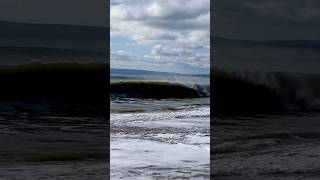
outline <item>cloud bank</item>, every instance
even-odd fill
[[[128,53],[121,49],[116,50],[112,49],[111,56],[111,61],[116,64],[119,61],[138,62],[148,64],[163,64],[172,66],[176,65],[205,71],[209,69],[210,65],[210,55],[209,51],[210,47],[210,0],[156,0],[152,1],[146,0],[115,0],[111,2],[110,16],[111,24],[111,38],[127,38],[133,41],[136,46],[147,47],[148,51],[142,54],[132,52]]]

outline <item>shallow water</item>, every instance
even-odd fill
[[[320,124],[320,113],[294,113],[292,114],[282,114],[254,116],[244,116],[219,118],[215,118],[212,125],[213,145],[213,154],[211,155],[212,169],[212,177],[217,180],[246,179],[283,179],[287,180],[304,179],[320,179],[319,167],[320,169],[320,132],[319,128]]]
[[[210,115],[209,98],[198,98],[194,99],[178,99],[156,100],[126,99],[111,99],[111,140],[110,144],[111,148],[110,160],[111,172],[111,179],[153,179],[157,178],[162,179],[180,178],[201,179],[209,179],[210,164],[209,160],[210,152]]]
[[[6,113],[2,111],[0,115],[0,155],[0,179],[80,179],[105,179],[109,176],[107,158],[108,152],[106,138],[106,122],[103,118],[64,116],[44,116],[25,113]]]

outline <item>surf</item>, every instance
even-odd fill
[[[179,98],[189,98],[210,97],[210,86],[206,85],[194,84],[185,84],[169,82],[159,81],[145,81],[139,80],[137,81],[124,81],[112,82],[110,83],[111,93],[111,97],[139,98],[146,99],[150,98],[153,99]]]
[[[225,115],[247,113],[274,113],[294,111],[319,111],[319,93],[320,87],[318,83],[320,80],[320,76],[315,74],[310,74],[283,72],[249,71],[241,70],[235,71],[219,69],[214,69],[212,73],[211,78],[213,89],[213,112],[217,115]]]

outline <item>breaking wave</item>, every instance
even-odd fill
[[[256,112],[261,113],[270,112],[293,111],[318,111],[320,106],[319,100],[320,96],[320,75],[277,72],[247,71],[225,72],[221,73],[213,73],[212,77],[213,87],[213,109],[216,114],[249,113]]]
[[[18,111],[23,111],[33,113],[44,114],[52,113],[61,114],[82,115],[80,114],[99,116],[105,116],[106,112],[108,92],[107,88],[108,84],[106,79],[108,72],[108,68],[106,64],[102,63],[48,63],[46,64],[36,63],[30,64],[13,65],[5,66],[0,66],[0,82],[1,86],[0,95],[0,111],[3,111],[14,108]]]
[[[118,82],[113,82],[110,84],[111,88],[111,97],[137,98],[149,98],[153,99],[174,98],[189,98],[206,97],[210,97],[210,85],[190,84],[184,84],[168,82],[156,81],[120,81]]]

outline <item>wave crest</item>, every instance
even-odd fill
[[[149,98],[153,99],[172,98],[187,98],[206,97],[210,96],[210,85],[197,85],[199,84],[189,85],[176,83],[156,81],[121,81],[119,82],[113,82],[110,84],[111,88],[111,97],[137,98]]]
[[[223,76],[216,74],[212,76],[213,88],[213,105],[214,112],[217,114],[246,113],[259,112],[272,112],[295,111],[315,111],[319,110],[320,84],[319,86],[320,79],[320,75],[277,72],[249,71],[234,71],[232,72],[224,72]]]

